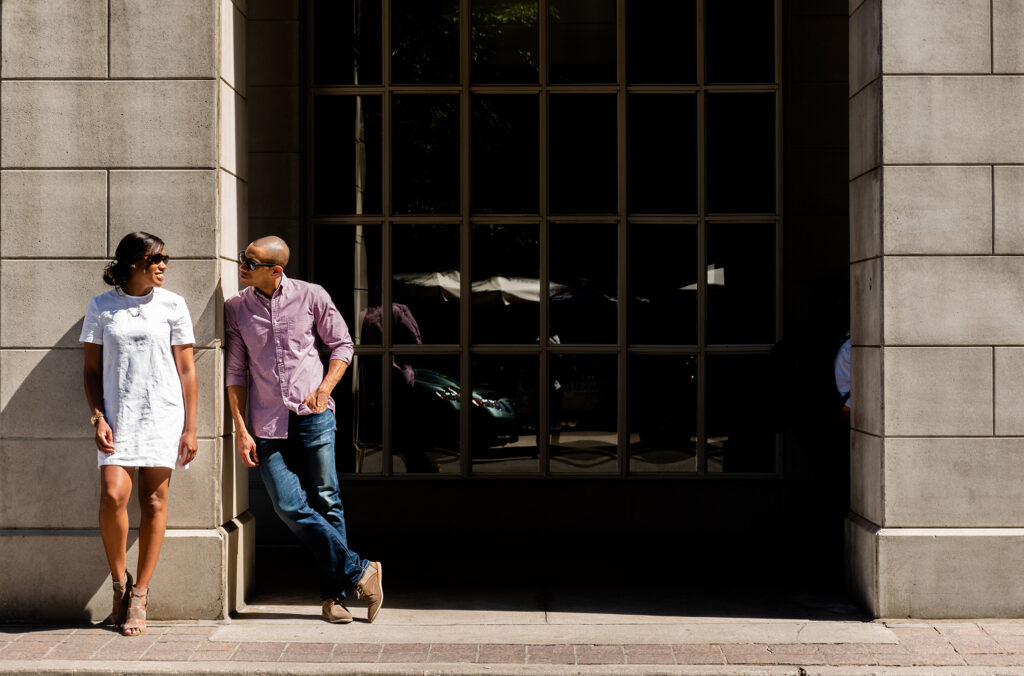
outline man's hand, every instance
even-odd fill
[[[181,435],[179,442],[178,457],[178,464],[183,466],[191,462],[196,456],[198,448],[197,436],[195,432],[186,432]]]
[[[112,431],[105,418],[101,417],[97,421],[95,437],[95,442],[98,450],[108,455],[113,453],[115,449],[114,444],[114,436]]]
[[[236,433],[236,445],[238,454],[243,463],[246,467],[256,467],[258,464],[258,459],[255,440],[244,430]]]
[[[329,392],[322,388],[318,388],[304,399],[303,403],[314,413],[320,413],[328,409]]]

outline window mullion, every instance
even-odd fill
[[[706,134],[705,59],[704,0],[697,0],[697,77],[698,83],[697,104],[698,206],[697,259],[698,334],[697,339],[700,352],[697,368],[698,375],[697,406],[697,475],[706,475],[706,427],[708,386],[707,381],[706,327],[707,309],[707,270],[706,253],[707,232],[706,209]]]
[[[618,213],[617,236],[617,297],[619,301],[616,308],[617,378],[617,410],[618,470],[621,477],[627,476],[629,469],[629,428],[627,395],[628,389],[627,319],[628,305],[628,292],[626,278],[628,255],[627,215],[628,211],[626,178],[627,164],[627,120],[626,65],[626,13],[625,0],[616,0],[616,65],[617,93],[617,209]]]
[[[381,297],[382,339],[383,351],[381,367],[382,430],[384,476],[393,475],[392,450],[393,407],[392,392],[392,324],[391,295],[391,227],[390,219],[392,212],[392,159],[391,60],[391,0],[383,0],[381,6],[382,16],[381,31],[383,98],[381,109],[382,113],[382,209],[383,221],[382,226]]]
[[[470,475],[472,470],[471,445],[471,405],[472,381],[470,345],[471,290],[471,249],[472,237],[470,217],[471,189],[470,165],[471,151],[471,102],[469,86],[470,81],[471,27],[469,0],[459,0],[460,80],[460,242],[460,387],[461,394],[459,427],[461,474],[465,477]]]
[[[550,342],[549,304],[546,299],[549,287],[549,204],[549,121],[550,103],[548,90],[549,78],[549,25],[550,11],[549,0],[538,0],[539,49],[538,47],[540,94],[539,108],[540,120],[539,185],[540,193],[540,260],[541,310],[539,337],[540,347],[538,401],[540,407],[538,421],[538,452],[542,476],[550,476],[550,404],[551,382],[548,347]]]

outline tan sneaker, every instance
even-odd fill
[[[355,592],[358,599],[367,601],[368,610],[368,622],[373,622],[379,611],[383,600],[382,583],[382,571],[380,562],[371,562],[366,571],[357,584]]]
[[[350,623],[354,620],[351,612],[346,608],[343,602],[338,598],[324,600],[322,607],[322,615],[324,619],[332,623]]]

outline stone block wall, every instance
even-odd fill
[[[0,7],[0,420],[0,596],[0,619],[102,619],[109,611],[109,575],[97,529],[98,476],[82,381],[82,354],[78,337],[89,298],[107,289],[99,275],[124,233],[141,229],[161,235],[172,258],[166,287],[186,297],[196,329],[196,357],[200,389],[199,454],[189,471],[177,471],[172,482],[167,539],[153,583],[152,618],[222,618],[244,595],[253,540],[243,473],[234,462],[229,421],[224,415],[221,303],[237,284],[234,259],[246,226],[245,2],[227,0],[5,0]],[[129,564],[134,569],[137,534],[131,532]],[[132,524],[139,522],[133,498]]]
[[[1024,365],[1020,350],[1024,340],[1024,174],[1017,165],[1024,163],[1024,1],[1012,0],[850,0],[850,131],[851,269],[853,364],[852,514],[847,525],[848,575],[861,601],[878,617],[910,616],[936,618],[1022,616],[1024,592],[1009,581],[1024,549],[1024,495],[1016,478],[1024,448],[1024,399],[1018,396]]]

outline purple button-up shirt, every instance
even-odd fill
[[[321,384],[326,371],[319,356],[318,341],[330,350],[330,358],[350,363],[353,353],[353,344],[347,325],[324,289],[317,285],[281,276],[283,280],[270,299],[250,286],[225,301],[226,365],[226,385],[249,387],[249,413],[254,436],[265,438],[287,438],[289,410],[301,415],[310,415],[311,411],[302,401]],[[334,400],[329,398],[329,409],[335,410]]]

